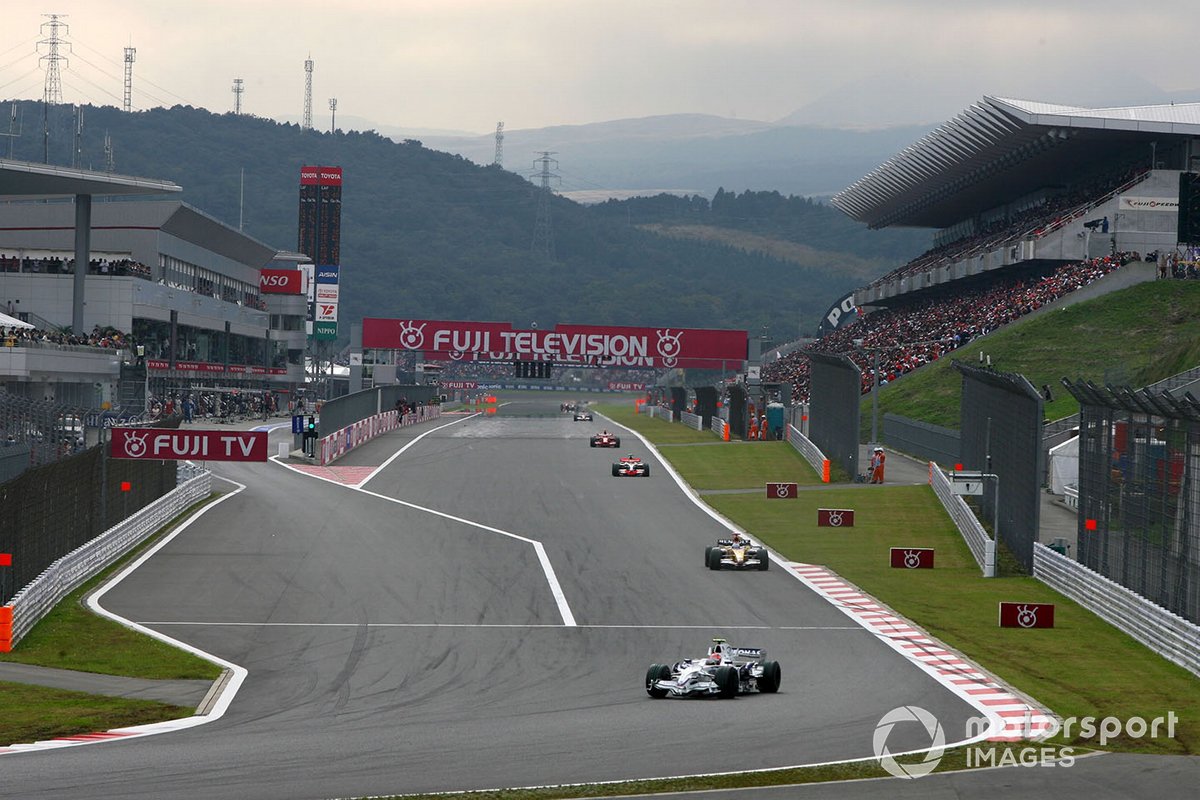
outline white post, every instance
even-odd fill
[[[289,457],[290,451],[290,445],[286,442],[279,442],[278,445],[277,457],[281,459],[285,459]]]

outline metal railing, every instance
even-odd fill
[[[950,480],[933,461],[929,465],[931,487],[959,531],[985,577],[995,577],[995,541],[991,538],[962,498],[953,492]]]
[[[680,414],[680,422],[684,425],[699,431],[704,431],[703,418],[700,416],[683,410]]]
[[[716,434],[724,440],[728,438],[728,422],[720,417],[715,415],[711,418],[710,425],[710,429]]]
[[[798,428],[789,424],[787,428],[787,438],[789,442],[808,462],[826,484],[830,481],[830,463],[818,446],[805,436]]]
[[[1200,676],[1200,626],[1190,622],[1096,572],[1040,543],[1034,545],[1034,576],[1052,588],[1070,598],[1164,657]]]
[[[11,645],[15,644],[65,596],[153,534],[178,514],[211,492],[211,473],[203,470],[185,483],[96,537],[55,561],[37,577],[16,593],[6,605],[11,608]]]

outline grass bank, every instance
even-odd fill
[[[929,486],[874,487],[846,485],[801,493],[796,501],[782,502],[755,494],[709,495],[704,498],[711,506],[793,561],[825,565],[1059,715],[1152,719],[1174,711],[1180,718],[1173,739],[1121,739],[1108,742],[1106,749],[1171,754],[1200,754],[1200,679],[1149,650],[1090,612],[1029,576],[982,579],[971,554]],[[690,484],[699,489],[737,453],[739,468],[756,477],[748,484],[761,487],[757,477],[774,469],[771,443],[724,443],[711,447],[663,447],[660,451]],[[998,601],[1056,602],[1056,628],[1049,630],[1000,629],[997,625]],[[891,546],[923,546],[936,548],[937,569],[915,571],[890,569],[888,555]],[[658,443],[675,424],[632,414],[632,408],[605,405],[599,410]],[[857,516],[854,529],[817,528],[817,507],[854,507]],[[1063,742],[1091,747],[1094,741]]]
[[[0,746],[15,743],[25,743],[187,717],[194,713],[194,709],[151,701],[101,696],[25,684],[0,682],[0,708],[4,709],[0,724]]]

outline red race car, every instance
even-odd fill
[[[626,457],[621,458],[620,461],[612,464],[612,476],[639,476],[648,477],[650,473],[649,464],[645,462],[639,457],[630,455]]]
[[[590,447],[613,447],[615,448],[620,446],[620,438],[606,431],[594,435],[590,439]]]

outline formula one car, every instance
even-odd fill
[[[620,447],[620,438],[603,430],[601,433],[594,435],[590,438],[590,447]]]
[[[647,671],[645,684],[648,695],[655,700],[669,697],[707,697],[732,698],[738,694],[751,692],[774,693],[780,688],[781,672],[778,662],[765,660],[765,650],[758,648],[740,648],[729,646],[724,639],[714,638],[705,658],[685,659],[672,665],[654,664]]]
[[[593,416],[591,412],[585,409],[577,409],[574,414],[574,421],[593,421]]]
[[[755,544],[747,537],[736,532],[731,539],[718,540],[717,545],[707,547],[705,551],[705,565],[713,570],[720,570],[724,568],[737,569],[753,569],[763,571],[768,570],[770,561],[767,550]]]
[[[641,476],[648,477],[650,473],[649,464],[645,462],[639,457],[631,455],[622,458],[617,462],[612,464],[612,476]]]

